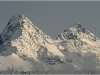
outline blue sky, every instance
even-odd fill
[[[12,15],[18,14],[22,14],[30,19],[33,23],[34,24],[38,27],[45,33],[55,39],[57,36],[59,34],[70,27],[74,26],[77,23],[81,23],[83,27],[84,27],[88,30],[94,34],[98,37],[100,38],[100,33],[99,35],[100,29],[100,1],[0,1],[0,32],[2,31],[7,24],[7,23]]]

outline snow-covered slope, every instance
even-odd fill
[[[51,39],[51,37],[50,37],[45,34],[31,22],[28,18],[23,15],[18,14],[12,16],[7,25],[0,35],[0,69],[1,73],[5,72],[6,73],[12,72],[17,73],[29,72],[34,73],[99,73],[100,67],[99,69],[100,63],[99,65],[100,55],[100,51],[99,53],[100,45],[100,40],[94,35],[80,25],[79,23],[72,27],[66,30],[58,36],[56,40]]]
[[[8,57],[9,55],[13,57],[12,54],[13,53],[17,55],[25,61],[29,61],[31,65],[35,68],[28,71],[34,71],[38,70],[42,72],[43,70],[46,71],[50,70],[51,69],[58,69],[57,66],[58,65],[52,66],[53,65],[57,63],[62,63],[62,60],[61,62],[60,58],[63,59],[64,57],[64,55],[59,51],[55,45],[54,39],[53,41],[49,36],[48,36],[45,34],[38,28],[32,24],[32,22],[27,18],[23,16],[25,15],[20,15],[20,14],[12,16],[6,27],[3,31],[0,36],[1,43],[0,50],[1,54],[0,55],[2,56],[6,56]],[[22,68],[24,68],[23,66],[22,64]],[[56,60],[59,59],[59,61]]]
[[[62,45],[62,47],[68,49],[70,51],[79,52],[83,54],[90,52],[91,53],[95,53],[100,59],[100,53],[99,55],[100,51],[99,53],[100,45],[100,39],[98,38],[93,34],[84,28],[82,26],[79,22],[78,24],[77,24],[74,26],[68,29],[64,30],[64,32],[58,35],[57,40],[58,43]]]
[[[98,38],[93,34],[84,28],[82,26],[80,23],[77,23],[76,25],[68,29],[64,30],[64,32],[58,35],[57,40],[57,46],[60,51],[65,55],[66,59],[67,62],[72,63],[74,67],[78,70],[80,70],[77,72],[81,73],[79,72],[83,73],[81,72],[86,73],[98,73],[100,69],[100,39]]]

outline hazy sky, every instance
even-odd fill
[[[0,1],[0,32],[2,31],[7,24],[7,23],[12,15],[19,14],[24,14],[24,16],[28,17],[33,23],[34,24],[38,27],[45,33],[55,39],[57,36],[59,34],[70,27],[74,26],[77,23],[81,23],[83,27],[84,27],[94,34],[98,37],[100,38],[100,1],[7,1],[9,2],[5,1]]]

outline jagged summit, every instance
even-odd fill
[[[73,26],[76,27],[82,27],[81,23],[77,23]]]
[[[21,21],[21,20],[27,18],[22,14],[23,15],[19,14],[18,14],[11,16],[11,17],[7,25],[10,25],[12,23],[17,23]]]
[[[33,23],[26,17],[23,14],[17,14],[17,15],[14,15],[10,19],[7,25],[13,26],[13,25],[19,25],[19,24],[21,25],[25,23]],[[18,24],[18,23],[20,23]]]
[[[83,38],[88,40],[95,41],[99,39],[92,33],[86,29],[79,23],[78,23],[76,24],[72,27],[71,27],[68,29],[64,30],[64,32],[58,35],[57,39],[64,40],[68,39],[66,40],[72,40],[83,39]]]
[[[9,39],[12,39],[10,38],[14,36],[12,35],[18,35],[21,36],[23,31],[28,29],[30,27],[35,28],[36,30],[36,28],[32,22],[26,17],[24,15],[18,14],[17,15],[13,15],[10,19],[7,25],[0,35],[1,38],[0,38],[3,42]],[[18,37],[19,36],[17,36],[17,37]]]
[[[78,38],[79,38],[80,33],[82,33],[82,34],[86,32],[88,30],[85,30],[85,27],[84,29],[80,23],[78,23],[68,29],[65,29],[63,33],[59,34],[57,39],[60,38],[62,40],[70,39],[74,39],[74,40]]]
[[[23,16],[25,15],[16,14],[18,15],[13,15],[10,19],[7,25],[1,33],[0,36],[0,46],[4,44],[6,42],[7,44],[7,42],[11,43],[11,41],[17,38],[22,35],[22,29],[23,25],[25,22],[25,20],[29,19]],[[1,48],[0,50],[1,52]]]
[[[17,18],[22,18],[26,17],[22,14],[15,14],[17,15],[13,15],[12,14],[11,19],[15,19],[14,18],[16,19]]]
[[[85,32],[85,28],[83,28],[83,27],[80,23],[76,23],[76,24],[68,29],[64,30],[64,32],[69,31],[75,31],[84,30]]]

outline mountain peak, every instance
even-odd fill
[[[24,19],[26,17],[22,14],[18,14],[11,16],[11,17],[9,22],[19,20]]]
[[[76,23],[74,26],[74,27],[79,28],[83,27],[82,26],[80,23]]]
[[[11,16],[10,21],[9,19],[8,26],[9,24],[12,25],[12,22],[14,24],[19,22],[23,20],[21,19],[25,19],[26,17],[22,14],[18,14]]]
[[[28,18],[23,15],[19,14],[15,15],[13,15],[7,25],[3,31],[0,35],[0,74],[13,73],[20,74],[18,73],[29,74],[34,73],[39,74],[50,73],[64,73],[62,74],[69,73],[81,73],[79,74],[85,73],[89,74],[90,73],[100,73],[100,50],[100,39],[99,39],[90,32],[84,28],[82,26],[80,23],[75,24],[75,25],[68,29],[67,29],[62,33],[58,35],[57,40],[54,40],[44,33],[29,20]],[[9,62],[7,61],[10,59],[11,59]],[[20,60],[20,64],[19,62]]]
[[[26,25],[33,25],[31,21],[26,17],[22,14],[18,14],[11,16],[11,17],[7,25],[7,27],[12,26],[9,28],[14,27],[21,27],[22,28]]]
[[[15,15],[14,15],[10,18],[23,18],[25,16],[22,14],[17,14]]]
[[[82,29],[84,30],[85,28],[84,29],[80,23],[76,23],[75,25],[69,28],[64,30],[64,32],[73,31],[83,30]]]
[[[7,26],[5,28],[1,34],[0,35],[2,39],[2,41],[8,40],[13,34],[14,36],[15,31],[16,33],[19,32],[17,33],[22,33],[23,28],[24,29],[29,29],[27,28],[32,27],[33,24],[32,23],[29,19],[22,14],[15,14],[17,15],[13,15],[8,22]],[[16,32],[16,31],[17,31],[18,32]]]
[[[60,38],[62,40],[67,40],[65,39],[70,40],[68,39],[73,40],[77,39],[75,40],[80,39],[87,39],[93,41],[99,40],[98,39],[94,34],[87,30],[83,27],[82,26],[80,23],[75,24],[72,28],[71,26],[69,29],[64,30],[64,32],[58,35],[57,39]]]

